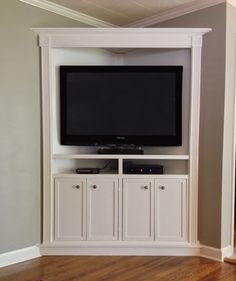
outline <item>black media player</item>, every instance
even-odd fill
[[[76,171],[77,174],[99,174],[100,170],[99,168],[77,168]]]
[[[164,168],[162,165],[152,164],[137,164],[130,162],[126,163],[124,163],[123,172],[125,174],[163,174],[164,172]]]

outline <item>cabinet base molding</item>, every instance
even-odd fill
[[[230,245],[226,247],[221,249],[207,246],[202,245],[201,248],[200,252],[200,256],[203,257],[213,260],[218,261],[223,261],[225,257],[230,257],[233,253],[233,249],[231,245]]]
[[[200,256],[200,245],[192,246],[187,246],[183,245],[175,246],[165,246],[139,245],[123,245],[125,246],[117,245],[111,246],[111,245],[103,247],[99,242],[100,245],[78,246],[64,246],[56,245],[58,246],[45,245],[41,245],[40,249],[41,255],[45,256],[48,255],[92,255],[105,255],[116,256],[120,255],[125,256],[130,256],[134,255],[141,256]]]

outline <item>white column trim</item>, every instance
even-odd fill
[[[193,244],[198,242],[197,236],[198,220],[198,178],[199,140],[199,128],[200,106],[200,99],[201,61],[201,48],[202,40],[197,36],[193,36],[192,40],[191,69],[191,84],[190,107],[190,113],[189,136],[189,153],[190,157],[189,164],[189,183],[190,221],[189,231],[190,235],[190,240]]]
[[[50,91],[51,87],[50,82],[50,46],[43,46],[41,49],[42,64],[41,68],[42,84],[42,106],[44,109],[42,116],[42,126],[43,160],[43,200],[44,204],[43,209],[43,219],[45,227],[43,229],[43,239],[44,243],[51,241],[50,233],[49,230],[51,226],[51,203],[50,205],[51,199],[51,140],[51,113],[50,106],[51,108]]]

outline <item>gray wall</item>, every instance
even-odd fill
[[[40,212],[41,175],[40,128],[40,68],[39,49],[37,45],[37,36],[29,29],[32,27],[63,27],[86,26],[77,22],[23,3],[18,0],[9,0],[5,1],[0,1],[0,29],[1,41],[0,64],[0,129],[1,127],[0,145],[0,254],[9,251],[34,245],[40,242],[41,231]]]
[[[221,241],[222,247],[225,247],[231,243],[232,231],[232,216],[231,218],[232,210],[232,203],[234,183],[234,176],[235,172],[234,167],[235,156],[234,145],[235,142],[234,137],[234,132],[235,104],[235,66],[236,60],[235,56],[236,50],[236,8],[229,4],[227,4],[227,8],[226,12],[227,16],[226,27],[226,66],[225,81],[224,124],[223,147],[223,158],[222,181],[222,224],[221,228],[222,232]]]
[[[202,67],[201,101],[200,124],[200,141],[199,164],[199,239],[202,244],[213,247],[221,248],[221,214],[222,192],[222,168],[224,109],[225,77],[226,21],[226,4],[222,4],[215,6],[195,12],[158,24],[158,27],[196,27],[213,28],[212,32],[205,35],[203,42]]]

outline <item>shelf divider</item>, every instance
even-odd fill
[[[156,155],[152,154],[136,155],[124,155],[100,154],[53,154],[52,157],[54,159],[115,159],[119,160],[119,159],[123,160],[127,159],[154,160],[189,160],[189,155]]]

